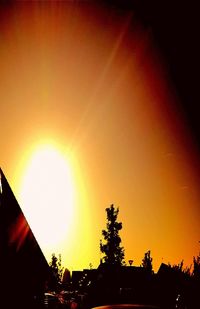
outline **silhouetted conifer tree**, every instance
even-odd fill
[[[49,264],[52,275],[51,279],[49,284],[51,289],[55,290],[59,289],[59,287],[61,284],[62,283],[63,269],[61,261],[61,256],[59,253],[58,259],[54,253],[53,252],[51,260]]]
[[[200,253],[197,257],[193,257],[193,275],[196,279],[200,280]]]
[[[124,263],[124,248],[120,246],[121,240],[120,235],[119,237],[119,232],[122,228],[122,224],[121,222],[117,222],[118,212],[119,214],[119,208],[115,209],[114,205],[112,205],[108,208],[106,208],[107,218],[107,230],[102,230],[102,234],[105,242],[100,241],[100,249],[103,254],[104,254],[103,259],[104,263],[111,265],[123,265]]]
[[[152,261],[153,260],[151,256],[151,252],[150,250],[146,252],[142,261],[142,266],[147,270],[150,272],[154,271],[153,270]]]

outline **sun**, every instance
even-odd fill
[[[59,245],[68,234],[69,238],[75,210],[74,203],[74,186],[72,172],[70,165],[65,155],[63,154],[55,147],[51,145],[42,145],[33,152],[24,171],[19,192],[19,200],[35,236],[42,248],[53,248]]]

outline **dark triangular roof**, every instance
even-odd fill
[[[9,301],[13,300],[16,307],[16,302],[26,301],[27,302],[41,292],[48,275],[49,267],[47,262],[22,211],[1,169],[0,170],[0,250],[0,287],[1,285],[0,293],[1,299],[8,297]],[[7,308],[11,308],[11,306],[7,306]]]

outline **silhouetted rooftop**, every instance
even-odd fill
[[[1,287],[0,292],[1,300],[6,299],[6,306],[3,308],[13,308],[13,304],[19,304],[21,305],[30,303],[36,295],[38,295],[43,291],[44,285],[48,275],[49,267],[47,262],[27,221],[10,187],[1,169],[0,170],[0,217],[0,273]]]

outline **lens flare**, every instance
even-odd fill
[[[25,212],[36,237],[43,248],[44,247],[59,243],[66,234],[69,236],[73,217],[74,207],[74,190],[72,176],[69,164],[62,154],[51,146],[45,145],[39,148],[32,156],[25,171],[21,186],[19,200],[20,198],[20,203],[25,210]]]

